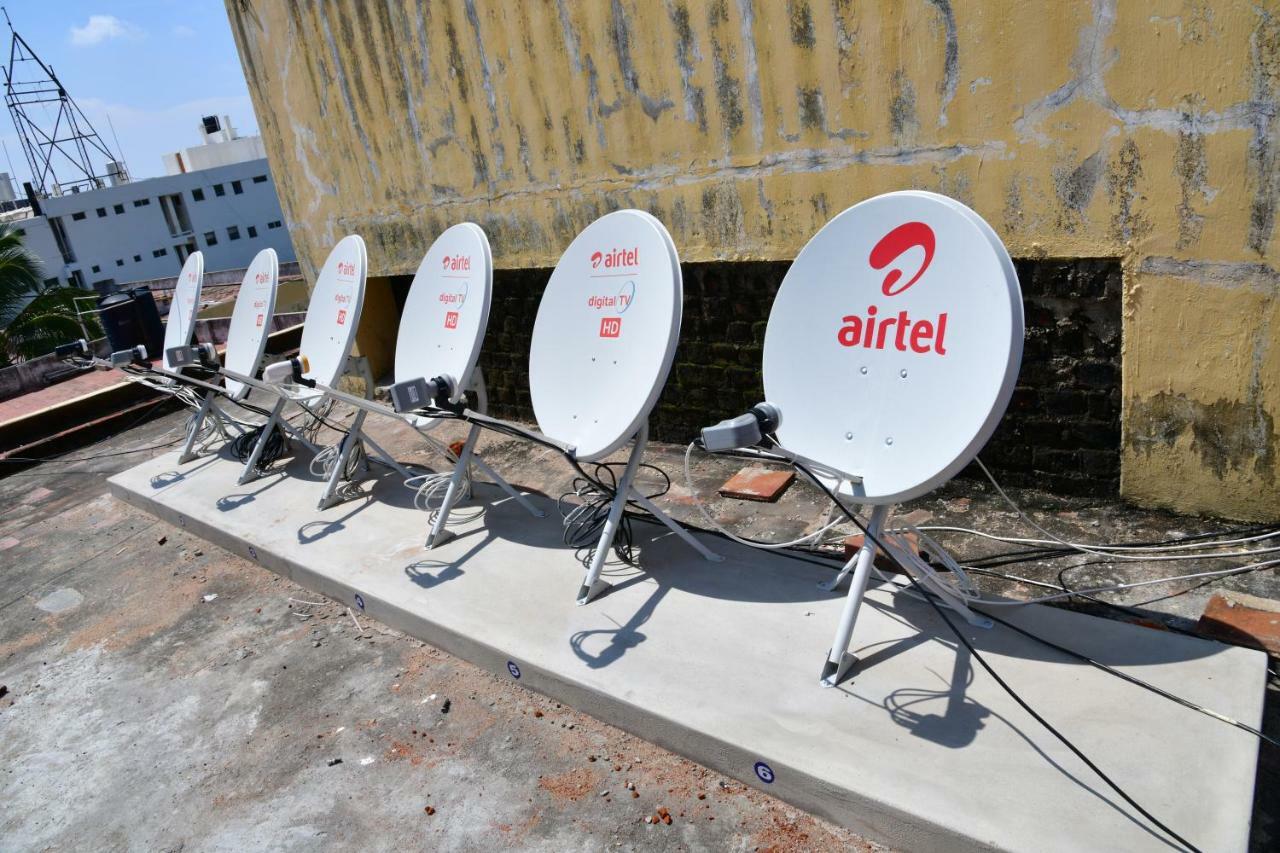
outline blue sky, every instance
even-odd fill
[[[160,155],[199,143],[199,119],[206,114],[229,115],[241,135],[257,134],[257,124],[222,0],[0,0],[7,9],[14,27],[53,70],[111,148],[116,148],[106,118],[109,114],[131,175],[136,179],[164,174]],[[17,174],[16,189],[30,176],[9,114],[0,111],[0,134]],[[3,61],[7,63],[9,32],[0,19],[4,45]]]

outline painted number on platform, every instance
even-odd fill
[[[354,602],[357,608],[361,611],[365,611],[365,602],[362,596],[358,593],[354,595]]]
[[[605,338],[616,338],[620,336],[621,318],[615,317],[603,317],[601,320],[599,336]]]
[[[512,661],[507,661],[507,668],[512,677],[517,680],[521,678],[521,672],[518,666]]]
[[[770,766],[763,762],[756,762],[754,766],[754,771],[757,777],[765,784],[772,784],[775,778],[774,772]]]

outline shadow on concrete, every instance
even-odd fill
[[[593,669],[604,668],[615,662],[631,649],[639,645],[647,639],[646,635],[638,630],[650,619],[658,604],[669,591],[670,587],[656,586],[653,592],[625,623],[610,629],[595,629],[576,632],[570,637],[570,645],[575,655]],[[597,653],[591,653],[587,649],[589,639],[598,636],[608,638],[607,644]]]
[[[1044,750],[1019,726],[1006,717],[967,696],[967,688],[972,685],[975,675],[970,651],[961,644],[955,643],[955,663],[949,677],[930,670],[941,686],[937,688],[899,688],[889,693],[879,702],[844,687],[836,688],[859,701],[884,710],[893,722],[908,731],[912,736],[949,749],[964,749],[971,746],[990,720],[999,721],[1009,728],[1052,768],[1168,848],[1181,849],[1104,788],[1102,783],[1092,784],[1064,766]],[[886,645],[880,652],[860,659],[858,667],[882,662],[933,638],[919,636]],[[1028,717],[1030,724],[1043,733],[1041,737],[1053,737]]]
[[[209,454],[192,461],[198,464],[188,463],[184,470],[173,469],[151,476],[150,483],[153,489],[160,490],[184,480],[201,470],[219,461],[219,454]]]

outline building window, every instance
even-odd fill
[[[123,267],[125,263],[123,259],[117,259],[115,262],[118,268],[119,267]]]
[[[248,226],[247,231],[247,236],[250,238],[257,238],[257,230],[255,226]]]
[[[92,273],[96,274],[100,273],[100,266],[98,265],[93,265],[91,268]]]
[[[58,278],[54,277],[55,278],[49,278],[44,280],[44,284],[45,288],[55,287],[59,286],[60,282]]]
[[[225,195],[225,187],[221,184],[214,184],[213,189],[216,196],[221,197]]]
[[[125,207],[121,204],[115,204],[113,207],[114,213],[118,215],[125,213]]]
[[[231,182],[231,186],[234,194],[243,194],[243,189],[241,181],[236,180]]]
[[[163,195],[159,197],[160,208],[172,236],[178,236],[190,234],[193,230],[184,199],[180,192],[169,195]]]
[[[72,217],[73,221],[80,221],[85,220],[86,216],[85,212],[81,211],[82,212],[73,212]]]
[[[103,218],[107,216],[106,208],[101,207],[96,209],[96,213],[99,218]]]
[[[159,258],[165,256],[167,253],[167,249],[161,248],[153,251],[153,258]]]
[[[81,289],[85,289],[85,283],[81,270],[73,270],[71,273],[71,278],[74,285],[75,286]]]
[[[228,239],[233,241],[240,239],[240,234],[238,226],[229,226],[227,230]]]
[[[133,255],[133,261],[136,263],[143,261],[141,255],[137,254]]]
[[[253,183],[263,183],[267,182],[268,178],[266,175],[259,175],[252,178]]]
[[[194,201],[203,201],[205,197],[204,193],[202,188],[196,188],[192,190],[192,197]]]
[[[47,220],[64,263],[68,264],[76,262],[74,253],[64,228],[60,217],[51,217]]]
[[[207,246],[213,246],[217,244],[216,233],[212,231],[204,233],[204,238]]]
[[[133,204],[135,207],[139,207],[146,206],[150,204],[150,200],[145,198],[141,199],[134,200]]]
[[[281,227],[282,225],[281,221],[272,221],[267,224],[268,229],[276,229]]]

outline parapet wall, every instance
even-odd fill
[[[874,0],[524,2],[471,0],[305,3],[227,0],[227,7],[295,246],[308,277],[343,233],[365,236],[373,275],[409,275],[434,237],[456,221],[475,220],[489,232],[499,269],[549,268],[577,231],[609,209],[638,206],[663,219],[689,264],[787,262],[819,227],[844,208],[879,192],[918,187],[952,195],[985,216],[1018,259],[1086,264],[1101,258],[1119,266],[1119,381],[1100,367],[1084,370],[1107,403],[1088,401],[1103,421],[1120,398],[1121,434],[1105,433],[1111,443],[1046,448],[1045,465],[1119,456],[1121,494],[1140,503],[1247,518],[1280,518],[1280,343],[1280,280],[1276,215],[1280,200],[1280,9],[1250,0],[1074,3]],[[1019,399],[1050,414],[1080,407],[1047,366]],[[1056,311],[1093,313],[1091,298],[1027,293]],[[685,344],[711,352],[733,341],[700,337],[691,315]],[[686,372],[729,366],[713,359],[681,363]],[[395,327],[396,317],[370,312],[366,320]],[[1073,358],[1093,360],[1083,343]]]

